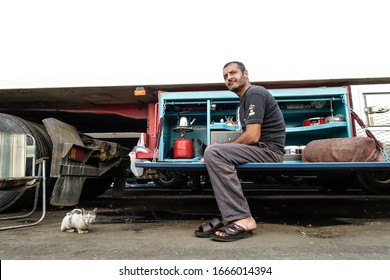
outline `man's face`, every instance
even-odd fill
[[[247,81],[247,72],[245,69],[244,74],[241,70],[235,63],[233,63],[224,68],[223,71],[223,75],[226,87],[230,90],[236,93],[246,85]]]

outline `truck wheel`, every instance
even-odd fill
[[[158,178],[153,180],[156,186],[164,188],[177,188],[181,186],[184,183],[181,178],[176,172],[170,171],[158,171]]]
[[[100,195],[101,195],[107,191],[110,187],[113,181],[113,178],[87,178],[85,182],[80,196],[80,200],[86,200],[95,198]]]
[[[14,133],[25,133],[30,134],[36,139],[37,153],[37,158],[46,157],[50,157],[51,155],[52,146],[50,138],[44,129],[39,125],[11,115],[0,113],[0,131]],[[0,191],[0,212],[5,211],[11,211],[32,206],[35,191],[28,189],[28,190],[19,192],[13,191]],[[53,186],[48,179],[47,193]],[[47,170],[46,174],[49,174],[50,162],[47,165]]]
[[[390,173],[388,172],[383,171],[381,172],[358,172],[356,173],[356,177],[361,186],[366,190],[374,194],[376,194],[385,195],[390,194]]]
[[[20,207],[17,202],[24,196],[25,196],[26,191],[22,192],[6,191],[0,191],[0,212],[7,211],[5,210],[10,211],[15,210]],[[33,197],[31,195],[31,197],[29,196],[32,201]]]

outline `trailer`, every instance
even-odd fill
[[[147,94],[140,96],[134,95],[136,86],[79,87],[70,86],[61,88],[55,87],[0,88],[0,133],[22,133],[31,135],[37,140],[36,158],[48,157],[49,161],[46,174],[50,174],[47,182],[46,195],[50,204],[58,207],[78,205],[80,201],[95,198],[113,187],[113,195],[121,195],[125,188],[128,177],[133,177],[129,172],[129,152],[146,126],[148,105],[156,100],[153,92],[148,90]],[[32,205],[34,191],[29,189],[21,191],[6,191],[0,189],[0,212],[9,211],[16,209],[25,209]]]
[[[115,180],[118,183],[126,180],[129,161],[128,155],[129,149],[113,142],[93,138],[79,132],[73,127],[54,118],[42,119],[44,126],[20,118],[12,115],[0,113],[0,133],[19,133],[32,135],[36,142],[37,150],[36,158],[49,158],[51,163],[48,167],[46,174],[50,174],[49,185],[47,195],[50,199],[50,204],[57,206],[70,206],[77,205],[80,199],[86,199],[93,198],[105,192]],[[0,211],[27,207],[32,201],[31,197],[33,193],[29,188],[23,191],[0,191]]]
[[[357,184],[368,192],[379,194],[390,194],[390,164],[388,155],[390,144],[389,128],[390,124],[390,86],[383,87],[381,92],[366,91],[375,87],[361,87],[342,86],[324,87],[309,87],[270,89],[282,111],[286,125],[286,141],[285,154],[283,163],[248,163],[237,166],[237,171],[243,180],[272,184],[276,182],[300,184],[314,179],[319,185],[336,189],[348,189],[352,182]],[[228,142],[235,139],[241,132],[237,117],[239,101],[238,97],[231,91],[211,91],[161,92],[153,116],[158,116],[159,125],[148,131],[134,148],[131,154],[132,169],[139,179],[152,179],[157,186],[177,188],[191,183],[194,189],[200,189],[207,175],[205,165],[202,161],[202,151],[206,145]],[[355,137],[367,137],[368,134],[378,146],[381,157],[373,162],[303,162],[302,157],[306,146],[316,140],[327,139],[351,139]],[[150,135],[157,135],[156,139]],[[357,122],[362,125],[357,127]],[[359,114],[364,120],[360,119]]]

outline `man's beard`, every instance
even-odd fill
[[[235,92],[233,93],[237,93],[246,85],[238,84],[239,85],[235,87],[230,89],[230,91]]]
[[[239,90],[239,88],[233,88],[229,91],[231,91],[235,93],[237,93]]]

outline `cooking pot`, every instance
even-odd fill
[[[333,122],[341,122],[345,121],[345,117],[342,115],[339,114],[335,116],[329,116],[326,118],[326,122],[328,123]]]
[[[286,146],[284,147],[285,153],[285,154],[289,155],[293,155],[300,154],[300,151],[299,146]]]
[[[325,124],[326,122],[326,118],[322,117],[316,117],[307,119],[303,122],[303,126],[311,126]]]

